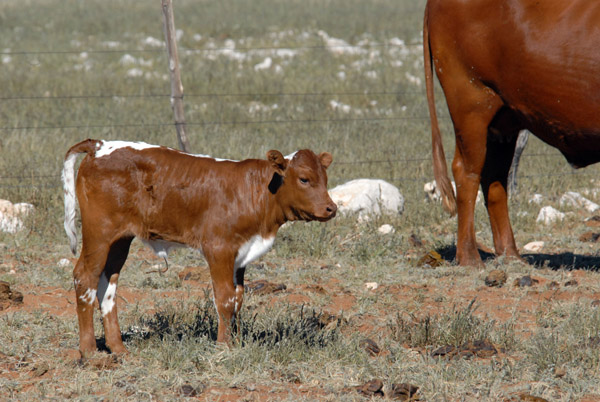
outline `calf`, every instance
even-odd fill
[[[242,161],[221,160],[199,155],[192,155],[168,148],[139,143],[87,139],[71,147],[65,157],[63,172],[65,203],[65,227],[74,255],[77,245],[75,222],[76,195],[80,205],[82,229],[82,250],[73,272],[80,334],[80,350],[83,357],[96,349],[93,321],[93,302],[97,297],[102,314],[106,344],[113,353],[125,353],[117,317],[116,300],[117,281],[133,238],[137,237],[152,248],[156,254],[165,258],[170,248],[186,246],[202,251],[209,265],[218,320],[218,342],[227,342],[230,338],[230,328],[242,304],[244,291],[243,280],[246,265],[266,253],[272,245],[279,227],[288,220],[326,221],[335,216],[337,207],[328,195],[326,168],[332,163],[332,155],[326,152],[316,155],[311,150],[301,150],[286,158],[277,150],[268,151],[266,160],[250,159]],[[88,154],[81,163],[75,183],[75,162],[79,153]]]

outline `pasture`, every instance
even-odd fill
[[[400,383],[420,388],[412,400],[519,401],[538,397],[553,401],[600,400],[600,262],[594,213],[560,204],[562,194],[573,190],[600,204],[599,166],[573,171],[557,151],[531,137],[521,162],[518,192],[510,201],[511,221],[525,263],[487,257],[484,270],[454,265],[456,219],[446,215],[439,204],[424,202],[423,185],[432,180],[429,120],[425,98],[421,35],[423,0],[272,0],[176,1],[174,7],[184,92],[185,115],[192,152],[233,159],[262,158],[272,148],[287,154],[301,148],[330,152],[334,159],[328,171],[330,188],[356,178],[381,178],[397,186],[407,201],[403,214],[358,222],[354,216],[339,216],[326,223],[296,223],[280,229],[273,249],[246,269],[247,291],[238,335],[230,348],[215,344],[217,325],[206,264],[198,252],[179,249],[170,256],[168,272],[161,274],[164,263],[136,240],[122,274],[118,294],[120,322],[129,356],[115,357],[103,352],[86,361],[78,360],[78,332],[72,276],[74,262],[64,230],[60,173],[65,152],[72,144],[87,138],[139,141],[177,147],[159,1],[3,0],[0,11],[0,199],[32,203],[36,210],[25,219],[25,229],[13,234],[0,232],[0,279],[23,294],[23,303],[0,310],[0,399],[175,400],[191,397],[209,401],[358,400],[402,397]],[[447,157],[453,155],[454,137],[440,88],[435,91]],[[478,204],[475,211],[477,236],[483,253],[493,246],[485,206]],[[535,221],[542,205],[550,205],[566,213],[564,220],[547,226]],[[484,280],[492,270],[502,270],[509,276],[503,287],[487,287]],[[540,251],[523,251],[522,246],[533,241],[545,242]],[[374,379],[381,380],[381,394],[361,386]],[[97,344],[103,349],[102,325],[96,313]],[[516,286],[523,275],[532,277],[531,286]],[[385,235],[377,230],[385,223],[396,231]],[[543,204],[529,202],[534,193],[543,195]],[[435,250],[443,259],[422,258]]]

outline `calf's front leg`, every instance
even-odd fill
[[[213,255],[205,253],[210,269],[213,287],[214,301],[217,312],[218,320],[218,329],[217,342],[224,343],[230,343],[231,339],[231,329],[243,300],[243,282],[241,285],[234,282],[234,256],[229,254],[217,255]]]

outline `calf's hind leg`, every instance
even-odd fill
[[[121,336],[120,327],[118,322],[116,293],[118,277],[122,267],[126,260],[133,237],[127,237],[118,240],[112,244],[109,251],[104,269],[101,274],[99,279],[97,295],[101,312],[102,313],[106,344],[113,354],[127,353],[127,351],[123,344]]]
[[[84,243],[80,257],[77,262],[73,273],[76,298],[78,322],[79,324],[80,352],[83,358],[97,350],[94,332],[93,319],[94,309],[93,304],[96,299],[99,278],[105,264],[108,253],[108,246],[100,246],[91,251]]]

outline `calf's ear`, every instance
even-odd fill
[[[267,159],[272,165],[275,170],[279,175],[284,176],[286,168],[287,168],[288,162],[284,157],[280,151],[276,150],[271,150],[267,152]]]
[[[327,152],[323,152],[319,155],[319,159],[322,166],[326,169],[329,167],[332,162],[333,159],[331,154]]]

